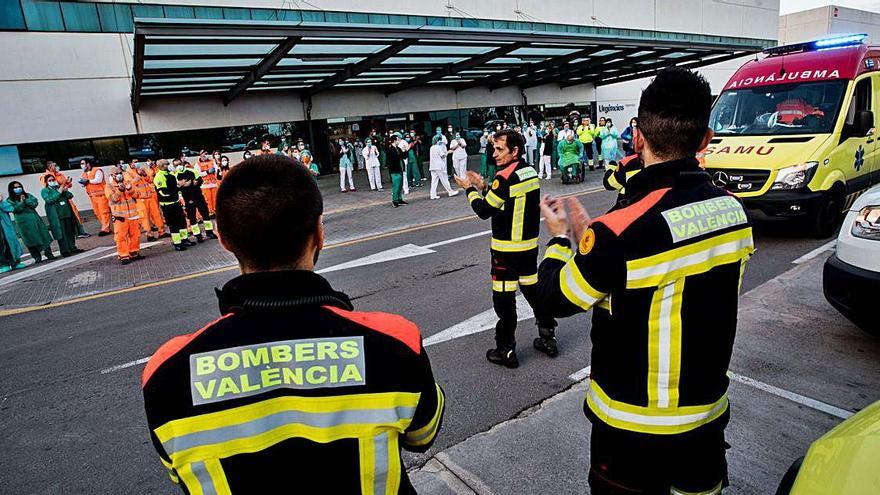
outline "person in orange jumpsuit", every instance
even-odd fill
[[[60,187],[66,187],[68,190],[73,188],[73,179],[59,171],[56,162],[49,160],[46,165],[46,173],[40,178],[40,182],[43,187],[48,187],[47,185],[50,177],[54,178]],[[82,219],[78,209],[74,202],[71,198],[67,203],[70,205],[76,221],[77,235],[80,238],[87,238],[91,236],[84,229]]]
[[[112,167],[111,172],[111,181],[105,185],[105,197],[109,199],[109,204],[114,221],[114,238],[116,242],[118,259],[121,264],[125,265],[135,260],[144,259],[140,252],[140,226],[137,201],[138,191],[119,167]]]
[[[217,175],[219,164],[219,153],[215,153],[216,159],[209,158],[205,150],[202,150],[199,157],[198,164],[202,181],[201,190],[208,207],[209,214],[213,217],[215,213],[216,199],[218,184],[218,179]]]
[[[141,229],[146,235],[148,240],[158,240],[164,232],[164,221],[160,211],[153,182],[146,163],[138,163],[133,159],[131,164],[125,171],[126,177],[137,192],[137,206]]]
[[[105,195],[105,191],[106,183],[103,171],[99,168],[92,165],[89,159],[82,159],[80,162],[81,169],[83,170],[82,177],[79,182],[86,190],[93,208],[93,212],[101,225],[99,236],[111,235],[110,226],[111,214],[109,206],[108,199]]]

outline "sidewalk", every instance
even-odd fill
[[[590,424],[583,415],[582,404],[587,386],[587,379],[527,410],[513,418],[434,455],[422,465],[409,471],[414,486],[420,494],[561,494],[588,493],[589,441]],[[880,384],[866,385],[878,371],[870,364],[880,353],[880,344],[853,326],[827,304],[822,297],[821,276],[824,256],[797,267],[744,295],[741,300],[738,339],[731,370],[783,387],[798,388],[791,382],[803,374],[794,368],[785,373],[773,372],[773,363],[757,364],[753,347],[779,354],[783,346],[768,346],[767,341],[806,325],[813,327],[826,346],[833,346],[836,339],[866,352],[865,359],[832,374],[826,369],[816,369],[818,383],[827,389],[856,388],[831,395],[820,391],[811,383],[799,383],[800,392],[854,410],[860,409],[880,397]],[[737,381],[732,380],[730,390],[732,418],[725,435],[733,448],[727,452],[731,485],[724,494],[774,493],[783,475],[793,460],[805,454],[810,443],[842,420]],[[770,308],[785,308],[786,318],[769,320],[765,312]],[[823,368],[812,360],[792,357],[805,368]],[[766,376],[756,375],[761,370],[741,367],[744,360],[764,370]],[[861,387],[842,386],[854,379],[861,381]]]
[[[93,234],[90,238],[77,240],[77,245],[89,251],[80,255],[32,266],[0,276],[0,310],[48,304],[198,273],[236,266],[236,260],[215,241],[208,241],[183,253],[174,252],[169,239],[163,239],[157,244],[148,244],[142,236],[144,260],[123,266],[116,263],[113,236],[95,236],[100,227],[89,211],[85,223],[86,230]],[[354,175],[357,192],[340,193],[338,175],[324,176],[317,181],[324,199],[326,240],[328,246],[371,236],[471,215],[472,211],[463,193],[450,199],[443,190],[440,200],[428,200],[430,182],[423,182],[423,187],[413,188],[405,198],[410,204],[394,209],[391,204],[389,183],[382,192],[370,191],[365,170],[355,170]],[[543,192],[554,195],[575,194],[602,187],[602,171],[587,172],[587,181],[576,185],[562,185],[558,175],[549,181],[540,181]],[[479,168],[478,157],[470,162],[471,168]],[[31,264],[30,257],[23,260]]]

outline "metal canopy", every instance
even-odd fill
[[[666,66],[677,65],[694,68],[761,51],[768,43],[763,40],[692,35],[656,32],[651,36],[626,36],[626,29],[604,34],[454,28],[426,26],[318,23],[274,21],[210,21],[187,19],[135,19],[132,106],[136,112],[142,99],[184,95],[214,94],[226,104],[243,94],[281,91],[298,93],[303,99],[334,88],[371,88],[389,95],[408,89],[437,85],[460,91],[481,86],[493,90],[514,85],[522,89],[556,82],[562,87],[586,83],[601,85],[649,76]]]

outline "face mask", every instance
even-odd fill
[[[368,139],[365,143],[366,146],[371,146],[372,142],[369,140]]]
[[[121,182],[123,179],[123,175],[121,174],[116,174],[116,176],[115,177],[117,182]]]
[[[298,147],[299,150],[303,150],[305,148],[304,144],[299,144]]]
[[[19,187],[17,187],[13,189],[13,193],[17,194],[15,195],[20,195],[23,193],[23,189]]]
[[[124,172],[125,171],[129,169],[129,165],[127,164],[123,164],[122,166],[121,164],[121,168]]]
[[[437,127],[436,132],[438,135],[442,133],[442,131],[439,127],[438,129]]]
[[[86,170],[87,169],[87,165],[85,164],[81,164],[81,168],[82,170]]]
[[[221,165],[224,166],[228,166],[228,160],[221,160]]]
[[[174,165],[170,165],[168,166],[167,167],[167,171],[173,173],[175,171],[176,167]]]
[[[47,183],[50,188],[58,188],[59,186],[59,184],[58,183],[54,181],[51,181]]]

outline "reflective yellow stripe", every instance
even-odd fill
[[[485,197],[486,202],[491,206],[495,208],[499,209],[505,204],[505,200],[498,196],[495,192],[490,190]]]
[[[472,203],[477,200],[482,199],[482,196],[476,191],[472,191],[468,193],[468,199],[470,203]]]
[[[684,279],[680,279],[656,290],[653,295],[649,311],[648,332],[648,361],[647,384],[648,406],[662,408],[677,407],[679,394],[678,388],[681,362],[681,308]]]
[[[631,431],[653,434],[674,434],[686,432],[708,423],[720,417],[728,408],[728,397],[726,392],[719,400],[712,404],[663,408],[637,406],[613,400],[602,389],[596,381],[592,380],[586,396],[587,405],[598,418],[610,426]]]
[[[571,258],[562,269],[559,276],[560,289],[569,301],[585,310],[589,309],[606,295],[592,287],[583,277],[575,262],[575,258]]]
[[[641,171],[639,170],[631,170],[633,171],[629,171],[625,172],[625,177],[628,182],[629,180],[629,179]]]
[[[374,495],[375,467],[375,454],[374,439],[371,437],[363,437],[358,439],[359,447],[359,463],[360,469],[361,491],[362,495]]]
[[[553,259],[558,260],[563,262],[567,262],[571,258],[573,254],[572,250],[568,247],[558,244],[553,244],[548,247],[544,255],[544,259]]]
[[[510,186],[510,197],[516,197],[523,196],[529,192],[540,189],[539,179],[537,178],[527,180],[523,182]]]
[[[165,467],[170,478],[175,484],[179,484],[180,480],[177,474],[173,468],[171,463],[160,457],[161,462]]]
[[[213,223],[211,220],[207,220],[207,219],[203,221],[206,231],[213,231]]]
[[[372,436],[378,431],[404,431],[409,425],[420,397],[419,393],[390,392],[384,393],[325,397],[279,397],[240,407],[168,422],[154,431],[171,459],[174,468],[197,461],[259,451],[289,438],[298,437],[324,443],[346,438]]]
[[[610,312],[611,312],[611,306],[610,302],[609,297],[607,297],[600,300],[596,303],[596,307],[597,306]]]
[[[605,165],[605,171],[614,171],[616,172],[618,168],[618,165],[615,164],[613,165],[609,163]]]
[[[716,486],[711,489],[707,491],[695,492],[689,492],[678,489],[672,486],[670,490],[670,495],[717,495],[721,493],[723,485],[723,482],[719,482]]]
[[[505,252],[517,252],[526,251],[538,248],[538,238],[517,241],[503,240],[492,238],[491,241],[491,249],[493,250]]]
[[[515,292],[518,287],[518,281],[492,281],[492,290],[496,292]]]
[[[621,184],[619,182],[616,178],[614,174],[611,174],[608,179],[608,182],[610,186],[616,190],[622,190],[624,186]]]
[[[217,459],[205,460],[205,466],[212,482],[214,490],[217,495],[231,495],[231,491],[226,477],[219,460]]]
[[[747,259],[754,251],[751,228],[746,228],[671,250],[650,257],[627,261],[627,289],[658,287],[680,278],[709,271],[714,267]]]
[[[515,197],[512,224],[511,241],[518,241],[522,240],[523,232],[526,198],[525,196]]]
[[[435,384],[437,395],[437,406],[434,415],[429,423],[423,427],[413,431],[406,433],[405,439],[405,443],[414,446],[421,446],[430,443],[436,435],[439,427],[440,422],[445,406],[445,397],[439,385]]]
[[[519,280],[519,284],[522,285],[533,285],[537,283],[538,281],[538,275],[537,273],[533,275],[524,276],[520,276]]]
[[[177,471],[180,480],[187,488],[190,495],[206,495],[203,487],[198,477],[193,473],[193,464],[188,463],[179,467]],[[197,468],[202,463],[197,463]]]

